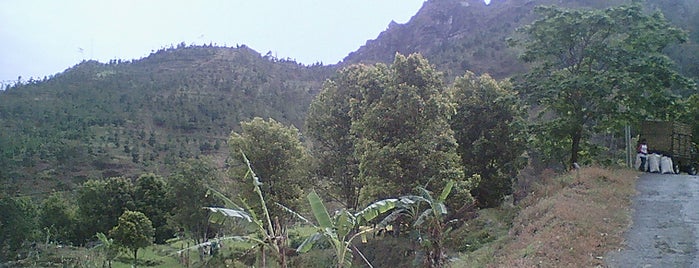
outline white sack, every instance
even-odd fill
[[[670,157],[666,156],[662,156],[661,159],[660,163],[661,171],[664,174],[673,174],[675,173],[672,160]]]
[[[659,173],[660,171],[660,162],[661,156],[658,154],[649,154],[648,157],[649,172],[654,173]]]

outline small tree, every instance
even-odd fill
[[[152,244],[154,239],[155,231],[150,220],[142,213],[137,211],[130,211],[126,210],[119,218],[118,223],[110,232],[110,236],[114,238],[114,242],[118,245],[130,249],[133,253],[133,265],[137,266],[137,253],[140,248],[146,247]]]

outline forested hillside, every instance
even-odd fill
[[[304,66],[293,61],[264,56],[245,46],[230,48],[180,45],[160,50],[145,58],[131,61],[113,60],[108,63],[89,61],[82,62],[53,77],[30,80],[0,93],[0,122],[3,128],[0,134],[0,178],[10,181],[4,185],[11,192],[43,191],[53,188],[67,189],[87,178],[122,175],[135,176],[140,172],[159,170],[167,173],[167,167],[183,159],[200,155],[215,155],[222,164],[220,149],[230,131],[237,129],[239,122],[256,116],[267,117],[302,128],[307,107],[326,79],[331,77],[337,66]],[[499,80],[527,70],[527,64],[517,59],[518,49],[507,45],[506,39],[513,36],[514,29],[535,19],[532,8],[538,5],[560,5],[570,7],[599,8],[628,1],[621,0],[609,1],[493,1],[489,6],[478,0],[427,0],[418,13],[406,24],[391,23],[383,33],[346,57],[340,66],[356,63],[392,62],[396,52],[406,54],[419,52],[443,73],[447,83],[469,70],[477,74],[487,73]],[[683,74],[695,77],[699,72],[699,15],[699,4],[691,0],[679,1],[651,0],[646,3],[650,10],[657,8],[664,11],[668,19],[690,32],[689,42],[668,47],[666,51],[678,64],[678,68]]]
[[[171,166],[185,159],[202,155],[212,155],[218,157],[228,135],[239,127],[239,122],[257,116],[274,118],[284,123],[302,127],[308,105],[320,88],[323,80],[331,75],[333,68],[325,66],[304,66],[293,61],[279,60],[259,53],[247,47],[230,48],[180,45],[176,48],[160,50],[143,59],[131,61],[116,60],[106,63],[91,61],[82,62],[51,78],[39,81],[35,80],[0,91],[0,176],[7,191],[29,193],[53,189],[68,189],[88,178],[123,176],[132,177],[146,171],[157,171],[167,173]]]

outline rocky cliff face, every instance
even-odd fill
[[[419,52],[445,73],[448,80],[469,70],[479,74],[488,73],[494,77],[501,79],[526,70],[526,66],[517,59],[518,51],[507,46],[506,39],[516,33],[515,29],[532,21],[536,18],[532,11],[537,5],[553,5],[571,8],[603,8],[630,2],[626,0],[494,0],[487,6],[482,0],[428,0],[411,20],[403,25],[391,21],[386,30],[375,39],[367,41],[365,45],[350,54],[343,60],[342,64],[363,63],[392,62],[395,53],[407,54]],[[683,28],[689,27],[687,18],[675,17],[674,11],[680,9],[689,14],[697,14],[697,5],[686,1],[668,5],[668,0],[648,0],[647,6],[651,10],[660,9],[664,11],[669,19]],[[679,62],[682,57],[670,55]]]

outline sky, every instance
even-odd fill
[[[337,63],[349,53],[356,50],[368,40],[376,38],[391,22],[406,23],[420,8],[425,0],[207,0],[201,1],[185,0],[66,0],[62,1],[44,0],[1,0],[0,8],[0,83],[10,83],[16,81],[20,75],[25,82],[31,77],[40,79],[60,72],[84,60],[93,59],[104,63],[112,59],[132,60],[145,57],[154,51],[184,42],[188,45],[214,44],[220,46],[246,45],[264,55],[270,50],[277,58],[290,58],[304,64],[320,62],[327,64]]]

